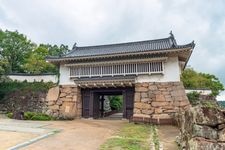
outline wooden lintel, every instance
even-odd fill
[[[124,83],[122,82],[121,81],[121,86],[124,87],[125,87]]]
[[[116,87],[114,83],[112,83],[110,84],[114,87]]]

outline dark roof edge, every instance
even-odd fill
[[[154,50],[146,51],[137,51],[130,53],[132,52],[118,53],[110,54],[96,55],[86,56],[72,57],[74,56],[69,57],[65,57],[53,56],[54,57],[50,56],[46,57],[46,61],[50,61],[52,60],[56,62],[57,61],[67,60],[84,59],[90,58],[101,57],[111,57],[115,55],[121,56],[122,55],[134,55],[140,53],[138,52],[149,53],[153,53],[151,54],[160,53],[171,52],[176,51],[190,49],[192,50],[194,46],[191,45],[191,43],[186,45],[185,46],[185,47],[176,48],[166,49],[156,50],[152,51]]]
[[[121,45],[132,44],[136,44],[142,42],[148,42],[153,41],[151,42],[155,41],[159,41],[169,39],[172,37],[170,35],[170,37],[158,39],[148,40],[143,40],[131,42],[127,42],[117,43],[109,44],[95,45],[91,46],[93,45],[87,46],[82,46],[77,48],[84,48],[95,47],[110,46]]]

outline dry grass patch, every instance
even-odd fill
[[[127,124],[115,135],[106,141],[100,148],[100,150],[149,150],[151,142],[151,134],[153,126],[149,125],[139,124],[128,123],[130,124]]]

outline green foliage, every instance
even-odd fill
[[[45,58],[50,55],[53,56],[58,56],[64,54],[68,51],[68,46],[62,45],[59,46],[59,47],[56,45],[52,46],[48,44],[47,45],[41,44],[39,46],[35,48],[26,60],[23,68],[25,72],[33,74],[48,73],[58,73],[58,68],[54,65],[45,61]]]
[[[47,44],[42,44],[38,45],[30,41],[25,35],[21,34],[17,31],[7,31],[9,30],[4,31],[0,30],[0,74],[17,73],[29,73],[33,74],[50,73],[58,73],[58,68],[52,64],[46,62],[45,60],[46,56],[58,56],[64,54],[68,52],[68,46],[61,44],[60,46]]]
[[[46,114],[35,112],[25,112],[24,115],[24,119],[27,120],[37,120],[41,121],[54,120],[54,118]],[[7,117],[12,118],[13,118],[13,113],[11,112],[9,113],[7,113]]]
[[[43,82],[34,82],[30,83],[25,81],[23,82],[11,81],[7,81],[9,82],[0,82],[0,100],[2,100],[3,99],[5,95],[17,90],[23,90],[40,91],[46,91],[50,88],[54,86],[54,83],[50,82],[45,83]]]
[[[7,113],[7,117],[10,118],[14,117],[13,116],[13,114],[14,113],[11,112]]]
[[[151,126],[152,140],[154,144],[155,148],[155,150],[159,150],[160,147],[158,146],[160,146],[159,141],[158,133],[156,127],[155,126]]]
[[[194,106],[198,104],[199,104],[199,98],[200,94],[198,92],[194,91],[193,92],[187,93],[187,96],[191,104]]]
[[[25,35],[18,33],[20,32],[14,31],[14,32],[6,30],[5,32],[1,31],[0,41],[1,55],[2,56],[4,60],[8,62],[6,67],[5,70],[7,70],[9,73],[14,72],[22,72],[22,65],[24,62],[24,61],[32,51],[32,50],[34,47],[36,45],[29,40],[27,38]]]
[[[182,74],[181,79],[182,80],[185,87],[185,88],[192,89],[196,89],[202,88],[207,89],[207,88],[211,90],[213,96],[217,96],[220,92],[224,90],[224,86],[223,85],[216,76],[209,74],[203,73],[199,73],[192,69],[185,69]]]
[[[203,107],[210,108],[218,108],[219,107],[218,104],[214,103],[216,102],[210,101],[202,101],[201,103]]]
[[[121,110],[122,108],[123,101],[122,96],[109,96],[110,103],[110,107],[114,110]]]
[[[43,121],[52,120],[54,119],[50,116],[46,114],[34,112],[25,112],[24,115],[24,119],[27,120],[38,120]]]
[[[7,60],[5,59],[0,55],[0,75],[3,74],[4,74],[8,71],[7,68],[8,64],[9,64]]]
[[[130,124],[126,124],[117,134],[117,135],[112,138],[108,139],[102,146],[101,144],[100,150],[110,150],[114,149],[129,150],[149,150],[150,143],[151,127],[153,126],[149,125],[145,125],[129,123]]]
[[[26,59],[26,62],[23,67],[24,71],[28,73],[34,74],[38,74],[51,72],[55,73],[57,72],[57,68],[52,64],[49,63],[45,61],[45,58],[48,54],[48,50],[45,48],[40,46],[38,47],[30,54],[29,58]]]

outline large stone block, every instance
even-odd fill
[[[141,99],[140,92],[136,92],[135,94],[134,101],[136,102],[140,102]]]
[[[141,92],[141,98],[147,98],[148,97],[148,93],[146,92]]]
[[[141,109],[142,107],[142,103],[140,102],[135,102],[134,104],[134,108],[136,108]]]
[[[136,108],[135,107],[133,113],[136,114],[141,114],[141,110]]]
[[[50,89],[49,90],[47,94],[46,101],[56,101],[58,99],[59,95],[59,87],[57,86],[58,87],[54,87]]]
[[[133,117],[144,118],[150,118],[150,115],[142,114],[134,114]]]
[[[152,117],[152,119],[172,119],[172,117],[168,114],[153,114]]]
[[[177,107],[181,107],[185,106],[190,105],[189,101],[184,100],[182,101],[175,101],[174,100],[173,105]]]
[[[164,101],[165,101],[165,99],[164,95],[160,94],[157,94],[156,97],[156,101],[161,101],[159,102]]]
[[[155,85],[150,85],[149,88],[150,91],[154,91],[158,90],[157,86]]]
[[[205,125],[209,126],[214,127],[220,124],[224,124],[225,122],[225,117],[224,113],[220,110],[216,108],[211,108],[196,106],[191,108],[187,111],[185,111],[185,118],[192,120],[197,124],[201,125]]]
[[[141,102],[144,102],[145,103],[150,101],[150,99],[148,98],[141,98]]]
[[[135,91],[138,92],[147,92],[148,90],[148,88],[146,87],[141,87],[143,86],[139,87],[135,87]]]
[[[150,104],[154,107],[160,107],[169,105],[169,102],[165,102],[167,101],[163,102],[157,102],[155,101],[154,103],[154,101]]]
[[[218,137],[219,137],[218,141],[223,142],[225,142],[225,129],[223,129],[218,132]]]
[[[71,93],[71,88],[69,87],[65,87],[60,91],[63,93]]]
[[[140,111],[144,114],[150,115],[154,113],[154,110],[150,110],[152,109],[148,110],[144,109],[145,110]]]
[[[160,108],[155,108],[155,114],[159,114],[163,112],[163,110],[160,106]]]
[[[189,142],[188,140],[188,144],[186,148],[186,149],[191,150],[224,150],[225,148],[225,143],[217,143],[217,142],[213,140],[209,140],[204,138],[198,137],[194,138],[192,138]]]
[[[50,108],[48,109],[55,110],[59,110],[59,105],[53,105],[48,107]]]
[[[70,102],[66,101],[64,102],[63,102],[62,106],[60,108],[60,114],[63,119],[74,119],[76,117],[76,113],[77,109],[75,104],[74,102]]]
[[[195,124],[194,123],[193,128],[192,137],[201,137],[209,139],[216,140],[218,138],[217,131],[210,127],[206,126],[202,126]]]
[[[59,97],[61,98],[66,96],[67,95],[69,94],[61,92]]]

